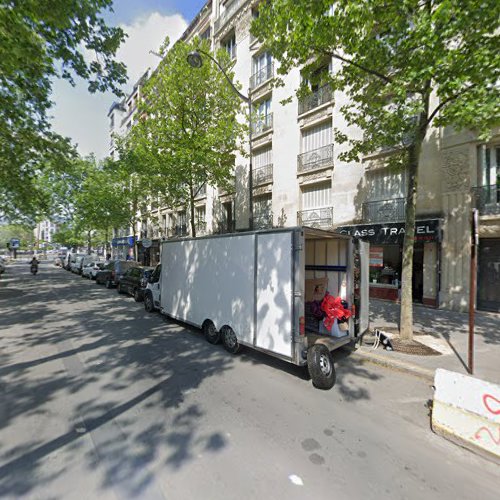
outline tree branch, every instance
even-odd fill
[[[441,102],[440,103],[434,110],[429,117],[426,122],[426,126],[429,125],[434,118],[441,109],[447,104],[455,99],[459,97],[468,91],[477,86],[475,83],[464,90],[460,92],[458,92],[450,96],[446,99]]]

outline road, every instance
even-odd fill
[[[498,467],[434,435],[429,428],[428,400],[432,398],[432,388],[419,379],[358,361],[346,350],[337,355],[337,384],[331,391],[315,390],[300,369],[248,350],[235,357],[206,342],[198,331],[143,310],[142,304],[43,262],[38,276],[30,276],[27,263],[10,265],[0,284],[0,498],[79,499],[83,498],[208,499],[401,499],[495,499],[499,497],[500,477]]]

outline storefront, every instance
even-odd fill
[[[137,241],[137,260],[141,265],[155,267],[160,261],[160,253],[161,239],[150,239],[144,238],[144,239]]]
[[[342,226],[337,228],[337,232],[354,236],[370,242],[370,297],[395,301],[399,300],[401,282],[403,241],[405,233],[405,224],[401,222],[379,224],[363,224],[352,226]],[[439,262],[441,235],[440,218],[416,221],[412,285],[414,301],[434,307],[438,307],[439,275]]]
[[[121,259],[125,260],[134,258],[134,236],[128,236],[126,237],[112,238],[112,257],[115,259]]]

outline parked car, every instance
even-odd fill
[[[121,293],[132,295],[137,303],[144,299],[144,292],[149,278],[152,274],[154,268],[148,267],[133,267],[128,269],[121,278],[117,286],[118,293],[123,294]]]
[[[161,264],[158,264],[151,275],[148,279],[148,283],[144,292],[144,307],[147,312],[152,312],[156,309],[160,309],[160,286],[161,268]]]
[[[140,267],[138,262],[127,260],[114,260],[105,266],[101,271],[97,272],[96,278],[96,282],[99,284],[105,283],[106,288],[111,288],[117,286],[121,278],[128,269],[136,267]]]
[[[0,275],[4,273],[6,269],[5,261],[1,256],[0,258]]]
[[[71,269],[72,264],[74,264],[77,258],[80,257],[84,257],[85,255],[86,254],[78,253],[68,253],[65,258],[63,266],[66,270],[70,271]]]
[[[80,255],[75,258],[75,259],[70,265],[70,271],[76,274],[80,274],[84,256]]]
[[[82,267],[82,271],[81,276],[84,278],[91,279],[95,279],[95,277],[98,271],[102,269],[104,265],[104,263],[99,261],[92,261],[87,263]]]

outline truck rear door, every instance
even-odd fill
[[[262,233],[257,235],[256,272],[256,323],[254,344],[255,346],[286,357],[292,357],[292,310],[293,290],[292,231],[272,233]]]

